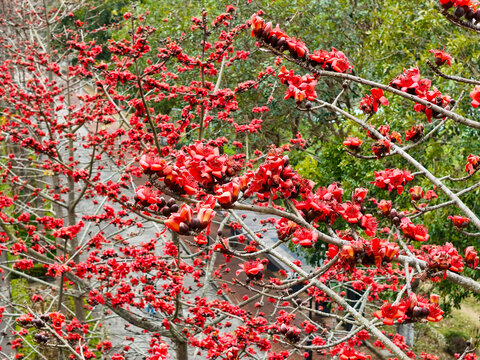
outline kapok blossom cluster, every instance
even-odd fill
[[[378,88],[371,88],[371,95],[368,95],[363,98],[360,103],[360,110],[367,114],[377,113],[380,104],[385,106],[389,106],[389,102],[383,94],[383,90]]]
[[[380,310],[374,313],[373,316],[379,319],[382,319],[383,323],[387,325],[393,325],[396,320],[399,323],[424,321],[437,322],[442,320],[444,312],[438,307],[439,296],[434,294],[431,295],[429,300],[420,295],[411,292],[408,297],[403,299],[397,304],[392,304],[386,301],[385,301]]]
[[[384,169],[386,170],[376,171],[375,174],[375,182],[371,182],[376,186],[382,189],[387,189],[391,192],[395,189],[400,196],[402,194],[404,185],[408,182],[413,180],[414,176],[408,170],[392,169]]]
[[[308,64],[314,66],[319,65],[325,70],[343,73],[353,69],[344,53],[333,48],[330,52],[322,49],[316,50],[312,54],[306,46],[301,40],[291,37],[278,27],[278,24],[274,29],[271,22],[265,24],[265,20],[256,14],[253,14],[250,20],[252,31],[252,35],[262,40],[268,44],[282,52],[288,50],[294,58],[299,59],[308,60]]]
[[[315,50],[311,54],[304,42],[287,34],[277,25],[274,29],[271,22],[265,23],[265,20],[257,14],[253,14],[250,21],[252,31],[251,35],[261,40],[266,44],[281,52],[288,51],[292,57],[303,61],[307,64],[314,67],[319,66],[328,71],[333,71],[343,73],[350,71],[352,67],[344,53],[333,48],[331,51],[319,50]],[[278,76],[283,84],[287,85],[287,90],[285,99],[294,98],[295,102],[300,103],[305,99],[314,100],[317,95],[315,91],[316,79],[314,76],[310,75],[299,76],[294,74],[292,70],[288,71],[283,66]]]
[[[409,68],[390,82],[390,86],[399,90],[406,92],[445,109],[449,110],[449,104],[451,101],[451,96],[444,95],[435,87],[431,88],[431,80],[424,78],[422,79],[418,68]],[[425,113],[428,121],[431,122],[432,117],[442,117],[444,116],[420,103],[416,103],[414,106],[414,111]]]

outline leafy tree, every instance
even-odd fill
[[[110,26],[94,29],[96,8],[76,4],[16,0],[2,3],[1,84],[2,102],[0,228],[2,283],[2,333],[12,335],[0,350],[6,359],[31,358],[186,359],[199,352],[209,359],[264,358],[282,360],[295,354],[307,357],[312,351],[345,359],[366,359],[364,343],[389,350],[398,359],[414,358],[410,340],[382,331],[395,324],[442,321],[446,300],[428,289],[432,282],[461,296],[480,293],[477,277],[478,257],[472,242],[480,228],[475,201],[480,160],[471,141],[480,127],[475,110],[480,104],[480,83],[473,75],[447,67],[452,57],[442,49],[415,51],[437,38],[398,41],[398,52],[367,44],[375,39],[386,39],[397,31],[396,23],[405,21],[407,31],[434,29],[440,40],[449,21],[471,32],[479,33],[474,2],[441,0],[440,4],[405,5],[403,19],[395,15],[395,2],[338,2],[341,16],[326,16],[331,4],[324,2],[270,2],[263,13],[252,11],[246,16],[242,7],[211,2],[192,19],[185,34],[177,34],[187,22],[184,12],[170,15],[177,28],[154,29],[141,8],[123,13],[119,31],[104,47]],[[316,27],[306,16],[311,10],[325,23],[324,50],[313,50],[318,44],[304,36],[318,37]],[[412,48],[415,60],[430,57],[425,69],[399,64],[405,49]],[[379,55],[383,51],[399,60],[365,61],[362,51]],[[306,251],[311,265],[303,264],[284,248]],[[277,28],[266,19],[282,19],[282,8],[297,10]],[[329,48],[340,26],[348,32],[334,44],[339,50]],[[434,74],[443,80],[436,90],[428,76]],[[476,359],[470,344],[461,356]],[[160,18],[169,7],[155,8]],[[281,129],[268,132],[269,121]],[[25,278],[29,282],[10,282],[13,277]],[[107,22],[117,21],[112,10]],[[357,64],[344,53],[359,57]],[[286,122],[273,120],[282,113]],[[123,331],[118,340],[112,330]],[[466,89],[472,101],[460,94]],[[316,139],[318,124],[323,135]]]

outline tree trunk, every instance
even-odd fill
[[[2,349],[2,353],[7,356],[13,356],[11,346],[7,344],[13,339],[11,330],[10,325],[12,318],[4,316],[0,324],[0,348]],[[9,271],[5,271],[0,278],[0,291],[3,296],[8,303],[4,304],[6,308],[6,312],[12,312],[9,305],[11,300],[10,275]],[[7,251],[0,251],[0,264],[4,264],[7,265]]]
[[[188,346],[187,342],[183,341],[175,340],[176,352],[176,360],[188,360]]]
[[[405,343],[411,348],[414,344],[414,325],[413,323],[409,323],[407,324],[401,324],[397,325],[397,333],[405,337]]]
[[[67,178],[69,191],[68,194],[68,222],[69,226],[75,225],[77,220],[75,208],[75,184],[71,175]],[[75,296],[73,299],[74,307],[74,311],[77,318],[80,322],[85,322],[85,311],[83,297],[79,296]],[[78,238],[74,237],[71,241],[70,246],[70,255],[72,256],[72,260],[77,264],[79,263],[80,259],[79,255],[76,252],[79,245]],[[69,156],[72,157],[74,156],[73,147],[74,147],[73,140],[69,138]],[[80,293],[80,289],[77,284],[73,286],[77,292]],[[70,100],[68,103],[70,104]]]

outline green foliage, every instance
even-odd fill
[[[456,354],[461,353],[465,350],[466,346],[466,341],[467,337],[465,333],[455,330],[453,330],[448,332],[444,335],[446,341],[447,347],[446,351],[452,355]]]

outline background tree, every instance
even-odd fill
[[[99,30],[87,23],[99,8],[69,7],[64,3],[35,3],[20,1],[3,7],[5,34],[2,51],[3,141],[1,214],[2,264],[7,285],[16,276],[37,284],[22,290],[19,280],[4,299],[3,324],[16,337],[2,351],[5,358],[168,358],[186,359],[200,351],[206,358],[258,358],[279,359],[316,352],[348,359],[364,359],[364,342],[370,339],[402,360],[415,355],[400,336],[388,336],[380,329],[396,324],[442,320],[441,300],[431,289],[431,281],[454,285],[456,293],[480,293],[480,286],[474,279],[479,258],[469,239],[454,244],[433,238],[430,225],[460,238],[475,237],[480,225],[472,199],[478,186],[475,177],[480,157],[463,155],[471,150],[469,143],[462,150],[460,140],[480,127],[461,91],[465,87],[477,107],[477,80],[463,73],[449,79],[454,103],[446,90],[436,91],[420,69],[411,68],[384,79],[380,64],[369,64],[362,74],[353,61],[337,50],[313,51],[300,39],[302,27],[276,28],[256,12],[247,23],[239,6],[226,6],[221,13],[202,10],[186,33],[159,39],[142,9],[124,13],[120,26],[126,38],[100,43],[109,36],[100,33],[118,27],[114,22]],[[447,26],[444,17],[476,32],[475,22],[459,18],[456,7],[471,6],[463,12],[473,11],[475,5],[461,4],[449,11],[434,8],[437,26]],[[431,161],[436,153],[425,151],[433,139],[458,148],[456,162]],[[275,103],[279,114],[288,113],[291,133],[262,131]],[[367,38],[365,24],[335,17],[330,28],[351,27],[356,39]],[[311,253],[312,269],[283,251],[285,244]],[[430,72],[447,79],[440,64],[450,56],[438,51],[431,55]],[[345,2],[339,5],[360,12],[368,25],[374,6]],[[298,3],[298,10],[285,25],[293,24],[304,13],[326,5]],[[318,142],[311,134],[321,119],[328,134]],[[353,289],[361,294],[354,305],[343,298]],[[454,180],[460,163],[466,165],[467,175]],[[473,347],[469,345],[462,356],[474,359]],[[386,16],[376,30],[394,20]],[[258,101],[258,93],[266,94],[265,101]],[[325,250],[312,255],[312,247]]]

